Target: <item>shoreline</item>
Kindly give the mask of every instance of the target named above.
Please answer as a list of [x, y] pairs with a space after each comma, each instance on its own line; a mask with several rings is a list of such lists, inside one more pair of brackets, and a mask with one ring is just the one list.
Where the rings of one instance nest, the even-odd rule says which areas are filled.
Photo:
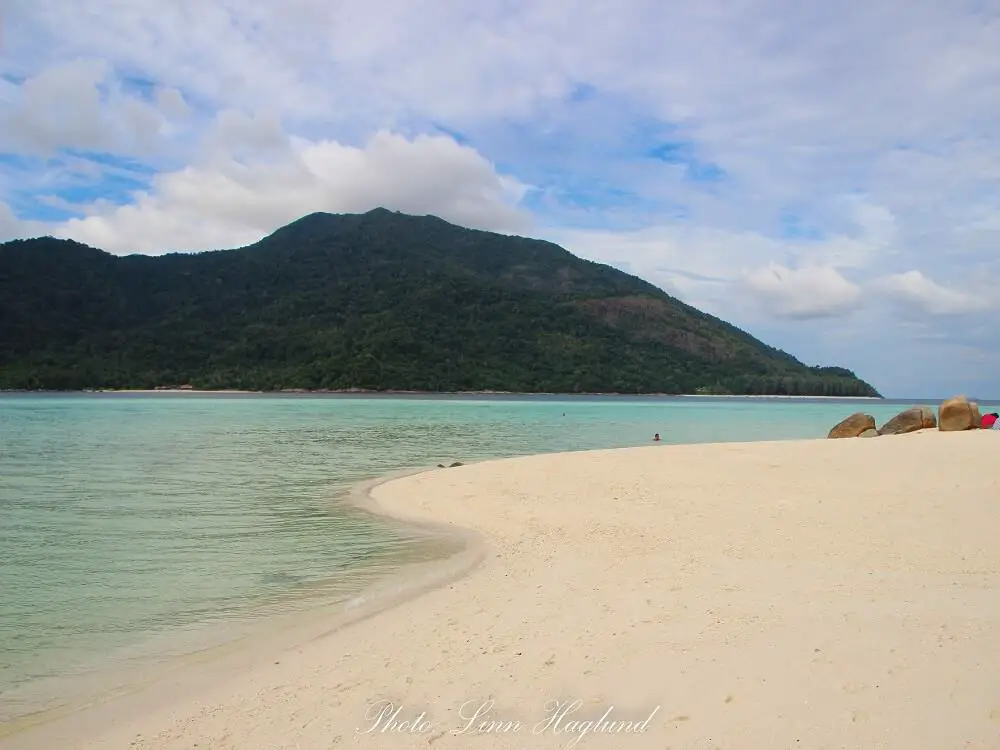
[[[429, 560], [417, 561], [399, 559], [389, 573], [378, 575], [351, 597], [330, 600], [301, 611], [261, 616], [239, 631], [241, 635], [169, 658], [170, 664], [141, 680], [134, 672], [123, 684], [105, 682], [103, 688], [72, 699], [68, 703], [0, 722], [0, 745], [1, 749], [69, 747], [75, 737], [97, 735], [123, 714], [132, 716], [151, 713], [162, 707], [160, 695], [166, 685], [171, 693], [201, 693], [244, 671], [251, 651], [275, 656], [371, 618], [471, 573], [482, 561], [488, 548], [479, 534], [444, 523], [390, 514], [370, 494], [383, 484], [428, 472], [444, 470], [436, 466], [399, 469], [355, 483], [337, 500], [383, 524], [430, 537], [441, 545], [441, 554]], [[118, 671], [97, 678], [123, 677]], [[54, 677], [57, 682], [73, 677]]]
[[[67, 697], [72, 705], [79, 703], [76, 699], [81, 691], [76, 688], [81, 681], [67, 678], [65, 674], [57, 674], [42, 678], [25, 688], [25, 683], [20, 683], [3, 697], [12, 701], [9, 706], [18, 706], [18, 710], [24, 710], [20, 707], [37, 704], [48, 705], [50, 696]], [[375, 502], [366, 496], [358, 496], [359, 492], [364, 492], [364, 488], [389, 481], [397, 477], [400, 472], [406, 474], [416, 471], [434, 471], [436, 467], [429, 465], [421, 469], [399, 469], [350, 486], [346, 492], [340, 491], [336, 502], [346, 502], [353, 507], [374, 514], [380, 524], [398, 523], [399, 519], [379, 508]], [[113, 665], [109, 668], [102, 667], [102, 662], [106, 665], [110, 661], [103, 658], [103, 654], [95, 654], [92, 663], [81, 669], [85, 674], [87, 688], [92, 682], [102, 686], [107, 683], [114, 692], [118, 692], [120, 685], [125, 685], [129, 682], [126, 669]], [[237, 641], [243, 641], [246, 637], [242, 629], [237, 637], [230, 639], [223, 626], [219, 627], [219, 633], [209, 632], [208, 637], [202, 638], [200, 634], [193, 632], [201, 629], [201, 624], [196, 624], [191, 630], [191, 636], [173, 652], [180, 656], [188, 643], [192, 643], [199, 649], [204, 646], [206, 655]], [[51, 712], [48, 707], [31, 718], [18, 717], [10, 724], [0, 723], [0, 737], [13, 725], [34, 724], [37, 720], [65, 713], [60, 707]], [[271, 613], [255, 618], [257, 623], [284, 621], [298, 621], [300, 612], [290, 616], [286, 613]], [[310, 611], [322, 609], [337, 619], [340, 613], [332, 612], [318, 598], [313, 600], [316, 604], [309, 604]], [[157, 633], [139, 646], [151, 645], [154, 639], [168, 642], [168, 648], [175, 645], [166, 634]], [[376, 583], [375, 589], [365, 585], [362, 600], [367, 598], [376, 599], [381, 595]], [[440, 539], [443, 530], [452, 538], [455, 530], [451, 528], [443, 529], [439, 526], [430, 531], [431, 536]], [[134, 661], [138, 662], [146, 655], [158, 653], [152, 645], [147, 651], [134, 657]], [[99, 695], [98, 700], [109, 691], [102, 689], [87, 693], [87, 699], [92, 695]], [[112, 653], [114, 665], [122, 662], [117, 656], [119, 652], [116, 648]], [[454, 456], [465, 459], [465, 465], [471, 466], [475, 463], [459, 453]], [[249, 637], [257, 637], [259, 628], [246, 628], [252, 631]], [[347, 602], [349, 597], [341, 598], [337, 597], [336, 604]], [[392, 577], [393, 582], [401, 581], [406, 584], [396, 573]], [[407, 561], [400, 565], [408, 569], [414, 563]], [[502, 460], [503, 456], [494, 456], [484, 460]], [[404, 523], [408, 529], [416, 528], [414, 523]], [[12, 709], [1, 714], [13, 714], [19, 712]], [[347, 605], [351, 608], [357, 606], [358, 601]], [[224, 641], [220, 646], [216, 644], [218, 640]], [[95, 675], [97, 679], [91, 680], [91, 675]], [[120, 652], [129, 650], [123, 647]], [[332, 597], [326, 601], [334, 602]], [[110, 674], [110, 679], [103, 679]], [[130, 654], [129, 661], [133, 660]]]
[[[223, 395], [273, 395], [292, 396], [298, 395], [412, 396], [473, 396], [556, 397], [563, 398], [586, 397], [673, 398], [818, 400], [847, 401], [886, 401], [886, 397], [874, 396], [822, 396], [767, 394], [696, 394], [605, 392], [529, 392], [490, 390], [452, 391], [433, 391], [388, 389], [384, 390], [349, 389], [287, 389], [264, 391], [229, 389], [162, 388], [146, 389], [96, 389], [42, 390], [0, 389], [0, 394], [101, 394], [156, 395], [160, 394]], [[923, 399], [933, 401], [942, 399]]]
[[[844, 747], [881, 742], [884, 748], [990, 747], [1000, 714], [992, 705], [1000, 681], [989, 669], [1000, 653], [1000, 555], [992, 543], [1000, 529], [990, 471], [1000, 444], [989, 431], [960, 433], [920, 432], [921, 438], [869, 441], [796, 440], [639, 447], [493, 459], [452, 468], [404, 470], [356, 485], [350, 501], [366, 512], [462, 540], [467, 557], [445, 577], [436, 563], [425, 570], [429, 587], [394, 592], [398, 599], [364, 600], [352, 621], [332, 626], [289, 649], [275, 663], [261, 653], [195, 696], [178, 690], [167, 706], [162, 699], [71, 735], [81, 742], [19, 746], [178, 750], [196, 745], [233, 750], [354, 746], [373, 700], [393, 700], [407, 718], [425, 710], [429, 727], [361, 738], [365, 746], [461, 748], [568, 747], [575, 735], [529, 731], [547, 699], [579, 697], [595, 715], [612, 705], [618, 718], [650, 719], [646, 731], [623, 738], [595, 733], [583, 739], [592, 747], [734, 746], [756, 748], [793, 746], [799, 740]], [[488, 696], [497, 703], [497, 718], [519, 721], [526, 730], [465, 736], [454, 708]]]

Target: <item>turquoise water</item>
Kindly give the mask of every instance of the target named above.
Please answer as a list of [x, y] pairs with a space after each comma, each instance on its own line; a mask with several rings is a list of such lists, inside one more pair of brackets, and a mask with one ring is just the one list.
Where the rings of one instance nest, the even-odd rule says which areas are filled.
[[352, 595], [375, 576], [406, 559], [425, 559], [439, 553], [431, 540], [382, 523], [337, 502], [352, 484], [396, 469], [539, 452], [646, 445], [655, 431], [668, 443], [822, 437], [841, 417], [862, 408], [881, 421], [901, 410], [897, 403], [780, 400], [554, 397], [431, 398], [172, 394], [5, 394], [0, 403], [0, 721], [45, 707], [38, 699], [26, 700], [18, 690], [45, 678], [94, 672], [123, 654], [154, 653], [157, 636], [214, 622], [246, 621]]

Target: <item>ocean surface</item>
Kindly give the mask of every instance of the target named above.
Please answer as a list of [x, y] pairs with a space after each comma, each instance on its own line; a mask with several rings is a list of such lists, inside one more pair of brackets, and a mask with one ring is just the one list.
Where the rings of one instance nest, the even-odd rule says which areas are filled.
[[352, 484], [399, 469], [532, 453], [649, 445], [656, 432], [665, 444], [824, 437], [831, 426], [855, 410], [868, 411], [880, 422], [915, 402], [715, 398], [493, 396], [386, 397], [331, 395], [196, 394], [94, 394], [0, 394], [0, 723], [57, 706], [105, 671], [185, 656], [227, 633], [231, 638], [267, 618], [348, 600], [384, 573], [410, 561], [433, 559], [443, 553], [436, 541], [369, 517], [342, 502]]

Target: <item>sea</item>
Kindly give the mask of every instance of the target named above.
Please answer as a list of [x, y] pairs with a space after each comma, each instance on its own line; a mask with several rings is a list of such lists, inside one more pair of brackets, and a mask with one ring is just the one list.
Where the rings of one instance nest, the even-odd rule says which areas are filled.
[[85, 700], [112, 684], [97, 678], [114, 672], [118, 691], [129, 686], [122, 676], [219, 646], [279, 617], [348, 605], [362, 590], [402, 566], [443, 556], [448, 551], [434, 539], [366, 514], [344, 500], [357, 483], [400, 470], [527, 454], [649, 445], [657, 432], [663, 444], [822, 438], [837, 421], [860, 409], [882, 422], [907, 406], [937, 401], [625, 396], [399, 396], [335, 394], [120, 393], [0, 394], [0, 727]]

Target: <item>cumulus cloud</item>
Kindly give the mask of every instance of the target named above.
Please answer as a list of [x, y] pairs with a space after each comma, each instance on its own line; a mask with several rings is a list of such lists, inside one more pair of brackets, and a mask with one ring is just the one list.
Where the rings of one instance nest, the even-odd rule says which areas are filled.
[[218, 114], [214, 126], [203, 140], [202, 147], [203, 158], [211, 160], [217, 157], [223, 159], [248, 157], [260, 161], [269, 156], [286, 155], [290, 151], [291, 139], [285, 132], [278, 116], [274, 113], [257, 113], [250, 115], [234, 109], [225, 109]]
[[773, 263], [769, 267], [756, 270], [745, 277], [744, 282], [763, 304], [778, 316], [799, 319], [835, 316], [854, 310], [861, 297], [861, 288], [845, 279], [837, 270], [828, 266], [812, 266], [799, 269], [790, 269]]
[[647, 279], [694, 306], [725, 318], [757, 323], [761, 314], [796, 320], [850, 314], [861, 302], [861, 287], [843, 276], [844, 270], [864, 271], [893, 251], [895, 218], [881, 206], [852, 202], [854, 235], [836, 235], [820, 240], [774, 238], [759, 232], [716, 229], [675, 222], [632, 231], [566, 230], [550, 231], [546, 236], [585, 258], [605, 262]]
[[156, 104], [159, 111], [168, 118], [173, 119], [181, 119], [190, 115], [192, 111], [190, 107], [178, 89], [174, 88], [161, 88], [157, 91], [156, 98]]
[[108, 64], [100, 60], [86, 60], [49, 68], [24, 82], [19, 91], [15, 106], [5, 122], [8, 132], [14, 140], [29, 149], [38, 149], [48, 154], [60, 147], [101, 147], [110, 144], [109, 134], [101, 121], [103, 117], [101, 98], [97, 86], [107, 74]]
[[958, 315], [981, 312], [999, 306], [1000, 302], [996, 297], [996, 288], [975, 280], [966, 289], [955, 289], [939, 284], [923, 275], [920, 271], [912, 270], [904, 273], [892, 275], [876, 281], [874, 285], [882, 290], [892, 298], [919, 311], [932, 315]]
[[27, 221], [19, 219], [7, 204], [0, 200], [0, 237], [7, 239], [20, 239], [39, 236], [45, 234], [48, 228], [43, 223], [34, 221]]
[[156, 149], [167, 122], [166, 115], [177, 116], [184, 104], [183, 97], [176, 89], [166, 88], [160, 91], [155, 105], [123, 92], [116, 81], [108, 81], [112, 71], [109, 62], [99, 59], [78, 59], [48, 68], [24, 81], [10, 100], [5, 116], [0, 119], [5, 128], [7, 147], [48, 156], [62, 149], [98, 150], [116, 153], [147, 154]]
[[16, 217], [7, 204], [0, 202], [0, 236], [7, 238], [19, 238], [24, 236], [24, 230], [23, 223]]
[[[158, 253], [170, 250], [204, 250], [248, 244], [288, 222], [312, 212], [359, 213], [379, 206], [414, 214], [432, 213], [462, 225], [506, 232], [526, 227], [526, 216], [516, 207], [527, 188], [515, 179], [502, 175], [475, 150], [443, 136], [419, 136], [412, 139], [386, 132], [377, 133], [364, 147], [347, 146], [333, 141], [313, 142], [285, 137], [273, 120], [222, 115], [209, 144], [226, 143], [226, 150], [210, 150], [203, 164], [156, 175], [149, 190], [140, 192], [126, 206], [99, 202], [84, 207], [87, 216], [55, 226], [55, 233], [112, 251]], [[257, 160], [246, 163], [233, 157], [255, 152]]]

